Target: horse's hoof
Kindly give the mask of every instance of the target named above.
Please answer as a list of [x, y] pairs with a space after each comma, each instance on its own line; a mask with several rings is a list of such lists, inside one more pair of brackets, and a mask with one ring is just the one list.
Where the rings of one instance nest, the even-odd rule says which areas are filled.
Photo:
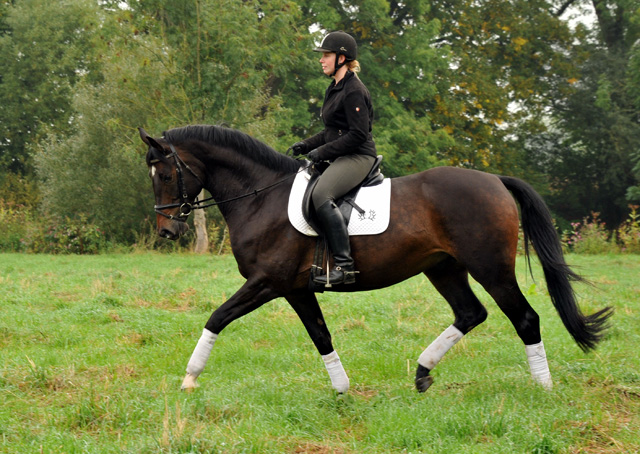
[[188, 373], [187, 373], [183, 381], [181, 388], [181, 390], [186, 392], [188, 393], [193, 392], [198, 385], [196, 382], [197, 377], [194, 376]]
[[427, 375], [427, 376], [415, 379], [415, 384], [418, 391], [418, 392], [423, 393], [431, 386], [433, 382], [433, 378], [429, 375]]

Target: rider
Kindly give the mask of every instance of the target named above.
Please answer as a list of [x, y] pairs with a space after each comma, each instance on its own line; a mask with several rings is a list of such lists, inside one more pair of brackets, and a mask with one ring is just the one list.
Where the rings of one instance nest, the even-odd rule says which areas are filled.
[[[355, 272], [346, 223], [335, 202], [363, 181], [374, 164], [377, 153], [371, 133], [372, 129], [373, 111], [370, 93], [356, 73], [360, 68], [356, 59], [357, 47], [355, 39], [350, 35], [342, 31], [334, 31], [325, 36], [319, 47], [313, 50], [323, 53], [320, 61], [324, 74], [334, 79], [326, 90], [321, 116], [325, 127], [323, 131], [292, 146], [294, 155], [306, 154], [312, 162], [329, 161], [330, 165], [320, 177], [312, 195], [312, 200], [322, 229], [333, 255], [335, 266], [328, 274], [329, 281], [334, 284], [350, 284], [355, 282]], [[327, 275], [315, 278], [320, 283], [327, 283]]]

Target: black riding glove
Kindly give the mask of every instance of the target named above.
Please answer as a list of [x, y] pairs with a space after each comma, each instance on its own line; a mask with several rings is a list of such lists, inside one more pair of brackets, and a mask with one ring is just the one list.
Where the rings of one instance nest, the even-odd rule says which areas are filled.
[[314, 149], [307, 154], [307, 158], [315, 163], [322, 161], [322, 159], [318, 150], [319, 149]]
[[292, 151], [294, 156], [302, 155], [307, 153], [308, 151], [308, 145], [305, 143], [301, 141], [302, 142], [298, 142], [291, 146]]

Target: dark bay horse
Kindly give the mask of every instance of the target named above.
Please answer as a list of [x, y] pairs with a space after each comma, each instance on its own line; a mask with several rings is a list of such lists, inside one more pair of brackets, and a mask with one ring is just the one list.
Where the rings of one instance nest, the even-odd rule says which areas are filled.
[[[430, 372], [445, 354], [460, 338], [486, 319], [488, 313], [469, 287], [469, 275], [483, 286], [510, 320], [523, 343], [533, 379], [548, 388], [552, 384], [539, 328], [539, 318], [520, 290], [516, 280], [515, 267], [519, 222], [516, 200], [520, 204], [526, 256], [529, 261], [529, 244], [533, 245], [541, 263], [551, 299], [567, 330], [582, 350], [592, 350], [601, 338], [612, 310], [608, 307], [586, 317], [579, 309], [570, 282], [581, 279], [567, 265], [547, 207], [531, 186], [519, 179], [458, 168], [440, 167], [409, 176], [391, 179], [391, 223], [383, 234], [351, 237], [353, 256], [359, 273], [355, 284], [333, 290], [356, 291], [377, 289], [392, 285], [423, 272], [451, 306], [454, 314], [453, 323], [419, 356], [415, 382], [419, 391], [424, 392], [432, 383]], [[317, 240], [299, 233], [289, 222], [287, 206], [294, 175], [302, 169], [303, 162], [292, 159], [239, 131], [215, 126], [190, 126], [166, 131], [162, 138], [154, 139], [140, 128], [141, 139], [149, 146], [146, 159], [155, 194], [158, 232], [163, 238], [176, 239], [187, 230], [186, 219], [192, 209], [203, 207], [202, 202], [193, 202], [203, 187], [217, 203], [229, 229], [232, 249], [245, 283], [231, 298], [215, 310], [207, 322], [188, 364], [183, 389], [194, 388], [219, 334], [228, 324], [278, 297], [284, 297], [297, 313], [325, 363], [333, 387], [340, 393], [348, 390], [349, 380], [333, 347], [331, 337], [314, 292], [307, 286]]]

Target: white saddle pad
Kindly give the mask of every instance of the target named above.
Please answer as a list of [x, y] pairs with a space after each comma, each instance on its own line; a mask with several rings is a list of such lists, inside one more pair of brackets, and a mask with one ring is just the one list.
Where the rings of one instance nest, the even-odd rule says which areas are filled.
[[[375, 235], [384, 232], [388, 227], [390, 220], [390, 206], [391, 180], [386, 177], [381, 184], [371, 187], [365, 187], [361, 188], [354, 202], [366, 212], [362, 215], [354, 208], [348, 226], [349, 235]], [[288, 214], [291, 224], [299, 231], [308, 236], [318, 236], [317, 232], [307, 223], [302, 214], [302, 202], [306, 188], [311, 177], [308, 172], [302, 171], [296, 177], [289, 197]]]

